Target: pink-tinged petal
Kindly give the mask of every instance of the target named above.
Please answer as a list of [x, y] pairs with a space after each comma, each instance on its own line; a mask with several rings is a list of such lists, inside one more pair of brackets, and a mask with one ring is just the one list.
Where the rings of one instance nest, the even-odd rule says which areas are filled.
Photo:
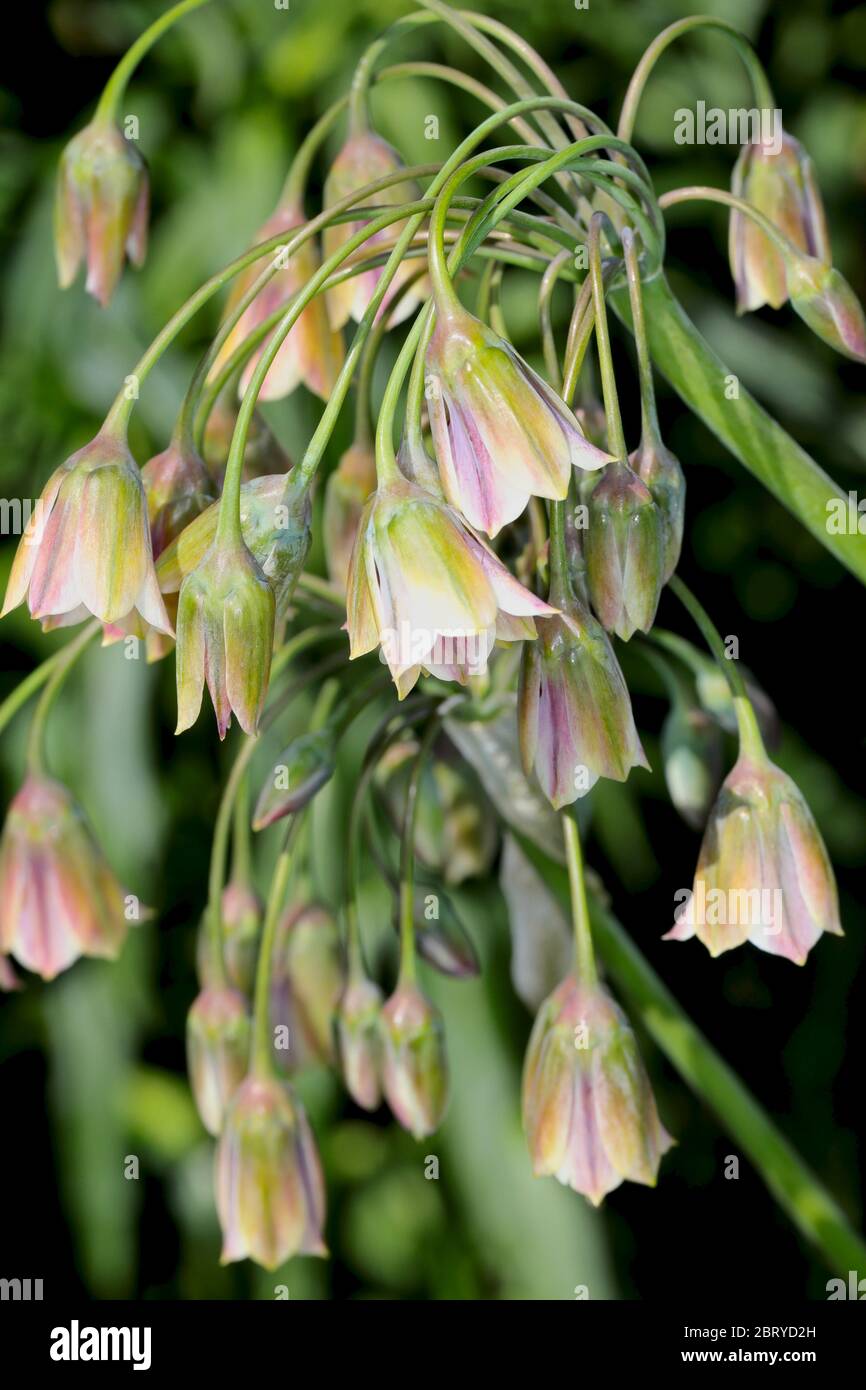
[[534, 594], [518, 581], [487, 545], [467, 531], [467, 543], [471, 551], [476, 554], [492, 587], [500, 609], [513, 616], [553, 615], [558, 610]]
[[71, 473], [63, 482], [45, 525], [43, 535], [32, 570], [28, 600], [32, 616], [37, 619], [61, 615], [78, 608], [82, 601], [75, 570], [75, 551], [78, 529], [78, 511], [84, 476], [76, 471]]

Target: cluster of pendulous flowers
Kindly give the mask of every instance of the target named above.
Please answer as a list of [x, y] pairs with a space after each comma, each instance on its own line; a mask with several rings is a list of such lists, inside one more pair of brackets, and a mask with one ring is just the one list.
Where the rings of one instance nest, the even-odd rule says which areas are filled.
[[[53, 472], [12, 566], [3, 613], [23, 603], [45, 629], [92, 623], [46, 665], [28, 753], [29, 771], [8, 812], [0, 846], [0, 986], [17, 985], [11, 960], [49, 979], [83, 955], [115, 957], [135, 916], [69, 792], [45, 771], [44, 727], [53, 699], [91, 632], [141, 639], [153, 661], [176, 649], [178, 733], [196, 722], [206, 685], [222, 739], [234, 715], [246, 735], [265, 734], [295, 695], [337, 675], [337, 703], [317, 703], [313, 726], [280, 753], [248, 812], [250, 741], [243, 743], [217, 821], [211, 892], [198, 949], [201, 990], [188, 1015], [190, 1081], [204, 1126], [217, 1138], [216, 1195], [226, 1261], [250, 1257], [271, 1268], [296, 1252], [323, 1253], [324, 1186], [313, 1133], [290, 1077], [311, 1061], [339, 1068], [352, 1099], [370, 1111], [386, 1100], [399, 1124], [419, 1139], [435, 1131], [447, 1106], [448, 1078], [443, 1017], [416, 981], [416, 956], [455, 977], [478, 965], [447, 899], [447, 884], [489, 868], [497, 847], [487, 811], [441, 752], [448, 724], [516, 717], [526, 790], [565, 816], [578, 962], [540, 1007], [525, 1062], [523, 1112], [533, 1167], [598, 1202], [624, 1179], [652, 1184], [669, 1143], [627, 1018], [595, 973], [570, 807], [604, 777], [621, 782], [647, 764], [615, 642], [636, 641], [663, 672], [673, 701], [661, 744], [672, 801], [703, 835], [692, 903], [669, 935], [699, 938], [714, 956], [746, 941], [801, 964], [822, 932], [841, 932], [833, 874], [819, 832], [796, 785], [768, 758], [753, 706], [754, 688], [730, 670], [731, 689], [711, 699], [652, 633], [661, 593], [676, 572], [684, 530], [685, 474], [658, 431], [641, 282], [659, 270], [659, 207], [642, 163], [625, 140], [611, 139], [623, 180], [587, 165], [589, 182], [561, 183], [575, 204], [547, 203], [515, 222], [503, 196], [452, 207], [455, 173], [489, 132], [469, 140], [427, 188], [368, 123], [365, 64], [352, 91], [349, 133], [327, 176], [323, 212], [308, 219], [303, 188], [315, 147], [307, 142], [257, 240], [213, 284], [229, 289], [220, 331], [200, 362], [169, 445], [140, 469], [126, 442], [132, 403], [121, 393], [96, 436]], [[832, 261], [819, 193], [806, 152], [787, 134], [777, 152], [752, 144], [737, 159], [731, 202], [730, 253], [739, 311], [790, 303], [818, 335], [847, 355], [866, 361], [864, 313]], [[110, 83], [96, 116], [63, 152], [56, 200], [56, 259], [64, 287], [86, 262], [88, 291], [106, 305], [126, 259], [144, 260], [149, 198], [144, 160], [116, 124], [120, 91]], [[303, 893], [308, 805], [335, 771], [345, 730], [370, 707], [381, 715], [357, 787], [345, 859], [345, 905], [336, 915]], [[550, 341], [545, 378], [519, 355], [491, 310], [493, 280], [508, 259], [571, 282], [575, 301], [562, 368]], [[399, 907], [399, 980], [387, 1001], [364, 964], [354, 870], [370, 793], [402, 845], [399, 857], [376, 850]], [[641, 370], [642, 437], [630, 453], [624, 439], [609, 347], [605, 293], [627, 285]], [[303, 386], [326, 404], [314, 440], [293, 467], [255, 408]], [[316, 470], [351, 385], [356, 387], [355, 438], [324, 487], [323, 530], [329, 581], [308, 570]], [[695, 907], [709, 890], [769, 892], [782, 907], [774, 922], [708, 922]], [[292, 891], [278, 866], [264, 903], [255, 890], [249, 836], [288, 818]], [[376, 353], [385, 333], [414, 320], [377, 414], [370, 395]], [[581, 168], [581, 141], [570, 145], [560, 106], [547, 177]], [[590, 249], [586, 279], [559, 252], [578, 229]], [[723, 728], [740, 735], [740, 755], [719, 790]], [[602, 410], [583, 359], [594, 336], [605, 394]], [[410, 364], [401, 447], [394, 450], [395, 412]], [[292, 680], [269, 695], [270, 674], [294, 662]], [[712, 646], [710, 622], [685, 590], [685, 600]], [[220, 880], [230, 833], [235, 856], [229, 883]], [[431, 794], [442, 812], [434, 832], [424, 822]], [[160, 351], [192, 316], [179, 309]], [[365, 679], [352, 683], [346, 660], [360, 660]], [[379, 651], [395, 695], [367, 654]], [[423, 911], [432, 881], [440, 910]], [[138, 364], [142, 382], [159, 352]], [[341, 112], [321, 123], [320, 142]]]

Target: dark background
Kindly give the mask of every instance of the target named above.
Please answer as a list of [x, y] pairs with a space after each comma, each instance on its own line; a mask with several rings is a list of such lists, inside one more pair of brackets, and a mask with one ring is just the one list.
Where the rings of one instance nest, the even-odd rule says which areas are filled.
[[[157, 925], [135, 932], [118, 966], [85, 961], [48, 987], [35, 980], [0, 1004], [4, 1139], [0, 1152], [4, 1206], [0, 1275], [44, 1277], [47, 1296], [179, 1298], [265, 1296], [286, 1281], [294, 1297], [571, 1298], [574, 1285], [588, 1282], [593, 1297], [787, 1300], [822, 1299], [830, 1273], [805, 1245], [744, 1159], [736, 1183], [722, 1176], [733, 1141], [645, 1039], [663, 1119], [680, 1144], [665, 1160], [656, 1192], [624, 1184], [596, 1215], [575, 1195], [531, 1178], [518, 1118], [519, 1069], [531, 1019], [510, 989], [508, 928], [495, 883], [475, 885], [462, 899], [485, 969], [482, 982], [435, 984], [448, 1026], [456, 1089], [445, 1129], [425, 1146], [353, 1109], [325, 1072], [303, 1083], [328, 1170], [332, 1262], [294, 1261], [286, 1275], [220, 1267], [210, 1185], [210, 1149], [185, 1087], [182, 1026], [194, 991], [193, 952], [223, 758], [209, 719], [175, 743], [173, 661], [145, 671], [114, 652], [89, 654], [54, 720], [54, 766], [76, 789], [125, 881], [161, 909]], [[243, 247], [271, 209], [292, 154], [313, 120], [346, 85], [366, 42], [409, 7], [397, 0], [294, 0], [288, 14], [261, 0], [218, 0], [162, 41], [134, 78], [124, 107], [138, 114], [153, 183], [152, 242], [144, 270], [127, 276], [109, 310], [101, 312], [78, 285], [63, 295], [56, 286], [50, 237], [52, 181], [61, 145], [81, 126], [119, 54], [162, 7], [152, 3], [58, 0], [19, 7], [2, 62], [3, 339], [0, 348], [0, 465], [5, 495], [36, 497], [52, 467], [92, 435], [122, 376], [165, 319], [199, 282]], [[688, 523], [681, 570], [774, 700], [784, 725], [779, 760], [806, 791], [837, 868], [846, 938], [821, 941], [802, 970], [745, 948], [713, 962], [699, 945], [662, 945], [677, 888], [689, 885], [699, 842], [670, 809], [658, 773], [601, 793], [588, 852], [622, 920], [683, 1004], [859, 1225], [861, 1216], [864, 883], [863, 610], [860, 586], [662, 389], [662, 430], [688, 472]], [[821, 346], [788, 310], [735, 319], [723, 210], [695, 205], [669, 213], [669, 278], [701, 329], [746, 385], [845, 489], [862, 491], [866, 449], [863, 371]], [[736, 2], [702, 6], [738, 24], [758, 43], [788, 129], [810, 149], [826, 203], [836, 263], [866, 301], [862, 232], [866, 175], [866, 9], [846, 4]], [[536, 44], [572, 94], [614, 124], [630, 72], [653, 35], [691, 6], [592, 0], [588, 10], [505, 1], [479, 4]], [[738, 57], [720, 36], [682, 40], [661, 62], [640, 111], [635, 138], [660, 190], [685, 182], [728, 185], [734, 150], [673, 145], [673, 110], [701, 99], [724, 107], [749, 104]], [[431, 158], [423, 115], [441, 116], [440, 159], [481, 115], [470, 98], [430, 83], [402, 83], [374, 96], [377, 124], [411, 163]], [[133, 445], [141, 462], [164, 446], [188, 374], [216, 319], [213, 308], [154, 375], [137, 411]], [[52, 646], [19, 611], [5, 622], [3, 693]], [[393, 59], [436, 55], [496, 85], [464, 43], [437, 26], [403, 43]], [[302, 392], [268, 412], [289, 452], [299, 455], [320, 407]], [[516, 345], [534, 353], [534, 284], [510, 274], [504, 308]], [[652, 762], [665, 707], [635, 666], [636, 710]], [[5, 735], [1, 771], [7, 800], [20, 779], [25, 719]], [[693, 636], [673, 598], [664, 597], [659, 622]], [[417, 1185], [424, 1153], [441, 1156], [441, 1181]], [[637, 440], [636, 394], [621, 388], [630, 440]], [[140, 1181], [122, 1180], [124, 1155], [140, 1156]], [[631, 350], [618, 334], [623, 383]], [[330, 451], [334, 462], [348, 440], [343, 428]]]

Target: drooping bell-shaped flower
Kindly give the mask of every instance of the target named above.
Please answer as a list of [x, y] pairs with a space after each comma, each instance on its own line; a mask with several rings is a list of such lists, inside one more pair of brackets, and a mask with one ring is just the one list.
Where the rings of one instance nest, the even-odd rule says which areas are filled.
[[493, 330], [456, 304], [437, 306], [437, 322], [425, 359], [427, 401], [442, 487], [447, 499], [472, 525], [492, 536], [523, 512], [531, 495], [560, 500], [567, 496], [572, 467], [594, 471], [612, 458], [594, 446], [583, 434], [573, 414], [548, 385]]
[[19, 544], [8, 582], [2, 616], [26, 599], [32, 617], [56, 626], [82, 621], [90, 614], [109, 624], [122, 621], [135, 611], [157, 631], [174, 634], [156, 579], [144, 486], [141, 475], [123, 437], [107, 429], [58, 468], [47, 483]]
[[86, 290], [104, 306], [108, 305], [121, 274], [126, 255], [135, 266], [141, 266], [146, 255], [149, 205], [149, 189], [146, 165], [134, 144], [125, 138], [113, 121], [96, 118], [66, 145], [59, 164], [55, 203], [55, 245], [59, 282], [63, 289], [71, 285], [83, 260], [87, 267]]
[[380, 1034], [382, 1042], [382, 1082], [386, 1100], [398, 1122], [417, 1139], [427, 1137], [437, 1129], [443, 1117], [448, 1097], [448, 1070], [443, 1021], [438, 1010], [414, 984], [400, 984], [382, 1009], [380, 1016]]
[[351, 657], [358, 657], [380, 645], [401, 698], [413, 687], [422, 668], [453, 679], [456, 667], [477, 675], [486, 670], [488, 657], [497, 636], [509, 641], [534, 637], [533, 616], [551, 613], [551, 608], [519, 584], [487, 546], [468, 529], [456, 511], [403, 478], [395, 477], [377, 490], [364, 509], [350, 565], [347, 595], [347, 620]]
[[217, 1135], [221, 1132], [227, 1110], [233, 1096], [245, 1077], [249, 1058], [250, 1020], [246, 998], [237, 990], [227, 986], [209, 986], [198, 995], [189, 1011], [186, 1030], [187, 1064], [191, 1087], [198, 1111], [203, 1123], [210, 1134]]
[[[325, 181], [324, 204], [326, 210], [366, 186], [403, 168], [399, 153], [386, 141], [370, 130], [351, 133], [335, 160]], [[363, 317], [382, 275], [382, 267], [375, 267], [328, 290], [326, 297], [329, 318], [334, 329], [339, 330], [352, 316], [357, 322]], [[366, 205], [384, 210], [417, 200], [421, 193], [414, 181], [405, 179], [369, 196]], [[325, 258], [330, 258], [371, 219], [369, 215], [359, 221], [338, 223], [325, 228], [323, 236]], [[402, 322], [411, 314], [426, 291], [420, 284], [402, 295], [392, 317], [392, 326]], [[390, 303], [401, 286], [414, 272], [417, 263], [407, 260], [398, 270], [390, 284], [377, 318], [389, 312]], [[351, 259], [372, 254], [381, 245], [392, 243], [404, 224], [397, 223], [367, 240]]]
[[50, 980], [81, 956], [116, 958], [123, 944], [129, 923], [145, 914], [115, 879], [81, 812], [64, 786], [48, 776], [30, 773], [10, 805], [0, 841], [0, 951], [15, 957], [23, 966]]
[[[261, 228], [253, 241], [257, 244], [285, 233], [286, 244], [255, 263], [237, 277], [225, 311], [225, 318], [235, 311], [265, 267], [275, 262], [279, 268], [243, 313], [224, 343], [211, 370], [211, 376], [216, 375], [237, 347], [296, 294], [304, 288], [319, 268], [320, 261], [315, 239], [310, 238], [291, 255], [287, 249], [291, 237], [306, 221], [301, 207], [296, 201], [280, 206]], [[276, 400], [287, 396], [302, 383], [320, 398], [327, 400], [334, 387], [345, 356], [342, 335], [330, 327], [323, 294], [319, 293], [307, 305], [281, 345], [263, 383], [260, 400]], [[253, 352], [241, 375], [238, 391], [243, 394], [269, 338], [268, 333], [262, 345]]]
[[570, 974], [542, 1004], [533, 1027], [525, 1062], [523, 1081], [523, 1120], [535, 1176], [551, 1175], [597, 1205], [626, 1179], [655, 1187], [660, 1161], [673, 1142], [659, 1120], [652, 1091], [628, 1019], [601, 984], [584, 985]]
[[608, 466], [595, 485], [587, 501], [588, 523], [583, 535], [587, 587], [592, 606], [605, 629], [627, 641], [636, 631], [649, 632], [654, 620], [663, 583], [665, 538], [661, 515], [648, 486], [627, 463], [616, 461]]
[[351, 555], [365, 503], [376, 487], [375, 452], [369, 443], [356, 441], [342, 456], [337, 467], [327, 480], [323, 514], [323, 542], [329, 577], [341, 592], [345, 592]]
[[[310, 505], [308, 496], [296, 504], [285, 499], [287, 480], [283, 474], [255, 479], [241, 488], [240, 505], [241, 531], [246, 547], [272, 587], [279, 616], [289, 602], [299, 575], [306, 560], [310, 543]], [[164, 595], [179, 592], [186, 577], [198, 568], [214, 545], [220, 508], [215, 502], [192, 521], [158, 558], [156, 569], [159, 584]]]
[[327, 1251], [322, 1238], [325, 1209], [325, 1189], [315, 1142], [302, 1106], [285, 1082], [251, 1075], [237, 1089], [227, 1114], [217, 1148], [215, 1170], [216, 1205], [223, 1234], [222, 1264], [248, 1258], [271, 1271], [296, 1254], [326, 1255]]
[[193, 520], [216, 500], [217, 493], [205, 463], [192, 446], [173, 438], [168, 447], [148, 461], [140, 472], [145, 491], [154, 557], [158, 557], [172, 540]]
[[184, 579], [178, 601], [177, 634], [177, 664], [178, 734], [191, 726], [198, 718], [204, 685], [209, 689], [221, 738], [225, 737], [233, 712], [245, 733], [255, 734], [267, 691], [274, 635], [275, 605], [273, 590], [251, 552], [241, 543], [221, 548], [215, 543], [195, 570]]
[[[783, 132], [780, 147], [775, 149], [775, 142], [754, 142], [744, 146], [735, 165], [732, 180], [732, 192], [758, 209], [802, 252], [829, 267], [831, 257], [824, 210], [810, 158], [798, 141]], [[732, 274], [736, 288], [738, 313], [755, 310], [766, 304], [777, 309], [788, 299], [789, 289], [785, 257], [752, 219], [732, 209], [729, 226], [729, 254]]]
[[348, 1093], [357, 1104], [368, 1111], [377, 1109], [381, 1100], [381, 1053], [380, 1020], [383, 998], [380, 988], [362, 973], [351, 976], [336, 1010], [336, 1030], [338, 1051], [343, 1077]]
[[648, 767], [634, 720], [627, 685], [607, 635], [591, 613], [574, 598], [562, 603], [561, 613], [537, 620], [537, 641], [523, 645], [518, 700], [518, 722], [522, 762], [527, 776], [534, 771], [546, 796], [557, 809], [585, 795], [601, 776], [624, 782], [634, 766]]
[[851, 287], [838, 270], [823, 264], [815, 258], [801, 256], [789, 261], [788, 282], [792, 308], [817, 336], [837, 351], [856, 361], [866, 362], [866, 319], [863, 308]]
[[676, 569], [680, 555], [684, 530], [686, 490], [686, 483], [682, 467], [675, 455], [657, 438], [646, 436], [639, 447], [629, 458], [630, 467], [646, 485], [658, 510], [662, 532], [662, 583], [666, 584]]
[[691, 897], [678, 906], [676, 924], [666, 938], [683, 941], [697, 935], [713, 957], [749, 941], [760, 949], [802, 965], [823, 932], [842, 935], [835, 879], [823, 840], [801, 792], [791, 778], [763, 755], [742, 753], [725, 780], [709, 818], [702, 843]]

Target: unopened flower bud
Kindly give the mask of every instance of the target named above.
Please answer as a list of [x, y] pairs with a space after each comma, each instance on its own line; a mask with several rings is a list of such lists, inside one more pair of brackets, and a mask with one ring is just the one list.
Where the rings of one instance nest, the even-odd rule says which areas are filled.
[[790, 777], [766, 758], [741, 754], [722, 786], [706, 827], [691, 896], [678, 906], [676, 924], [666, 939], [685, 940], [697, 935], [713, 957], [749, 941], [762, 950], [802, 965], [823, 931], [841, 935], [837, 889], [827, 851], [804, 797]]
[[327, 727], [299, 735], [279, 754], [262, 787], [253, 815], [252, 828], [258, 832], [285, 816], [297, 812], [308, 804], [333, 775], [336, 768], [336, 748], [333, 728]]
[[318, 1153], [303, 1107], [286, 1084], [274, 1079], [251, 1076], [240, 1085], [230, 1105], [217, 1148], [215, 1174], [217, 1209], [223, 1233], [222, 1264], [249, 1258], [271, 1271], [296, 1254], [326, 1255], [322, 1235], [325, 1207], [325, 1193]]
[[243, 544], [224, 550], [213, 548], [182, 584], [178, 604], [177, 635], [177, 662], [178, 734], [197, 720], [205, 681], [211, 696], [220, 736], [224, 738], [234, 712], [245, 733], [255, 734], [267, 690], [273, 643], [275, 608], [273, 591], [251, 552]]
[[529, 1042], [523, 1076], [523, 1122], [536, 1176], [552, 1175], [597, 1206], [605, 1195], [627, 1180], [655, 1187], [660, 1160], [673, 1142], [659, 1120], [652, 1091], [628, 1019], [601, 984], [582, 985], [570, 974], [540, 1007]]
[[167, 449], [150, 459], [140, 471], [145, 491], [154, 557], [159, 556], [169, 543], [194, 519], [216, 500], [217, 493], [204, 462], [194, 449], [173, 439]]
[[198, 995], [188, 1014], [186, 1036], [188, 1069], [192, 1091], [202, 1121], [209, 1133], [217, 1136], [221, 1131], [229, 1103], [246, 1074], [249, 1055], [250, 1021], [245, 998], [234, 988], [213, 986], [205, 989]]
[[336, 1031], [339, 1055], [346, 1088], [353, 1100], [364, 1109], [372, 1111], [378, 1108], [381, 1100], [380, 1070], [381, 1066], [381, 1047], [379, 1018], [382, 1005], [382, 994], [375, 982], [362, 975], [350, 980], [339, 1002], [336, 1013]]
[[335, 1060], [334, 1020], [338, 1004], [345, 988], [346, 974], [345, 955], [339, 927], [333, 915], [323, 907], [311, 905], [288, 910], [281, 919], [276, 947], [272, 987], [272, 1020], [275, 1025], [283, 1022], [300, 1030], [300, 1037], [290, 1038], [291, 1065], [310, 1058], [331, 1063]]
[[86, 289], [105, 307], [111, 298], [122, 270], [126, 254], [136, 267], [142, 264], [146, 255], [149, 193], [146, 165], [135, 147], [110, 120], [95, 119], [69, 142], [60, 158], [55, 205], [55, 244], [59, 281], [63, 289], [72, 284], [83, 260], [87, 267]]
[[588, 500], [588, 525], [583, 537], [588, 591], [594, 609], [604, 627], [627, 641], [636, 630], [648, 632], [654, 621], [663, 582], [665, 537], [660, 513], [649, 488], [626, 462], [614, 462], [605, 469]]
[[448, 1095], [448, 1072], [443, 1022], [439, 1011], [413, 984], [402, 984], [383, 1007], [380, 1020], [383, 1052], [383, 1089], [387, 1102], [400, 1125], [418, 1139], [428, 1136], [438, 1128], [446, 1108]]
[[792, 307], [813, 332], [837, 351], [856, 361], [866, 362], [866, 317], [857, 296], [839, 271], [811, 257], [801, 256], [789, 262], [788, 283]]
[[686, 488], [685, 476], [678, 460], [660, 441], [642, 441], [640, 447], [630, 456], [629, 463], [648, 488], [659, 512], [663, 534], [663, 555], [662, 578], [666, 584], [675, 571], [680, 557], [684, 529]]
[[[823, 206], [815, 179], [811, 160], [799, 142], [783, 132], [781, 147], [776, 151], [770, 143], [749, 143], [742, 148], [733, 172], [732, 191], [764, 214], [799, 250], [829, 267], [830, 251]], [[737, 293], [737, 309], [739, 313], [757, 309], [766, 304], [778, 309], [788, 298], [789, 288], [785, 260], [781, 252], [750, 217], [733, 209], [730, 216], [729, 251], [731, 270]]]

